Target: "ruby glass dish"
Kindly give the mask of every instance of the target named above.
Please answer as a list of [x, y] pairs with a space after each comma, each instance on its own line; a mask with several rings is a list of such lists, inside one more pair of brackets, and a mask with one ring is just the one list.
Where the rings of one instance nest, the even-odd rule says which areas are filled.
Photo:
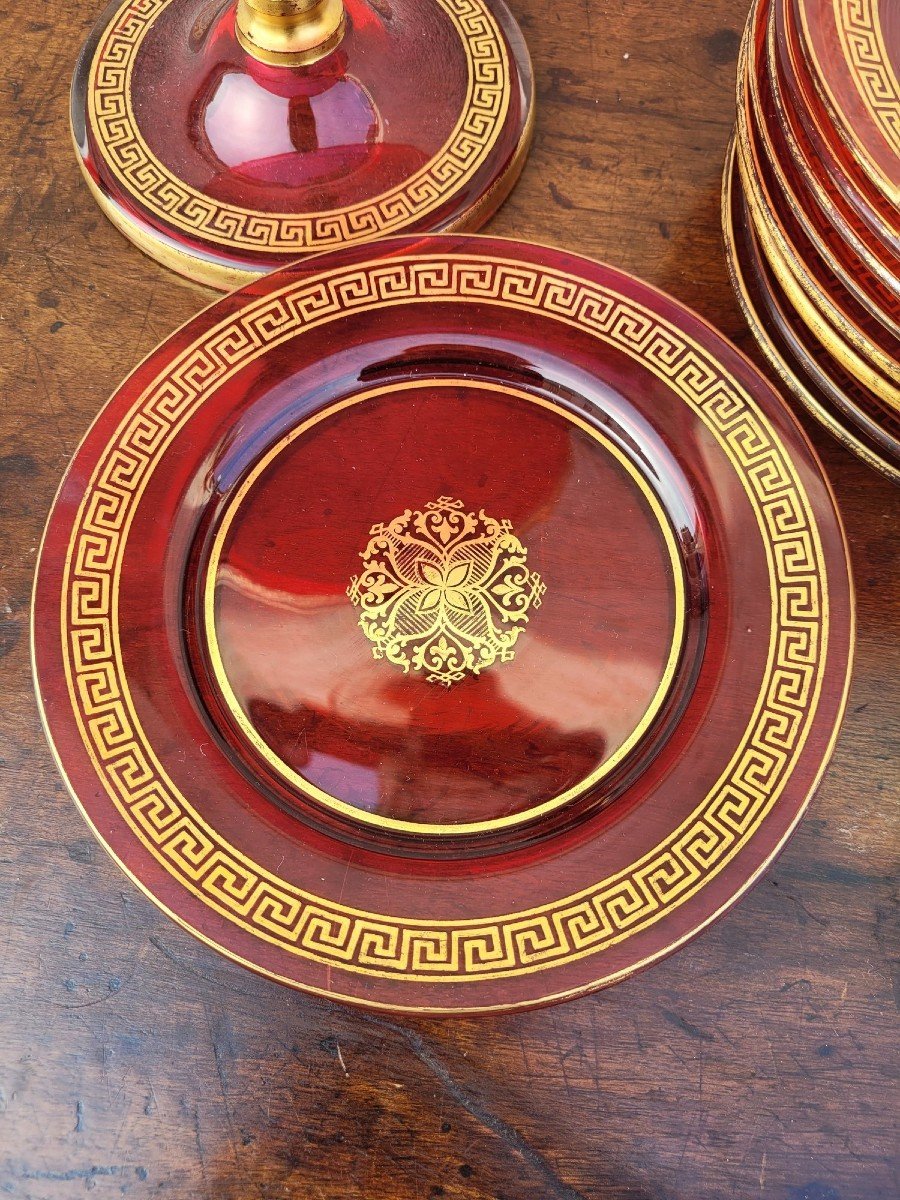
[[755, 0], [742, 42], [738, 68], [736, 137], [724, 172], [722, 216], [729, 266], [737, 297], [761, 350], [793, 396], [848, 448], [892, 478], [900, 480], [897, 437], [900, 406], [900, 246], [897, 218], [900, 181], [900, 85], [896, 79], [900, 31], [891, 6], [838, 0]]
[[[873, 316], [868, 306], [842, 283], [805, 232], [792, 204], [793, 197], [782, 187], [764, 149], [757, 110], [753, 103], [753, 82], [752, 40], [748, 35], [744, 46], [737, 128], [737, 153], [744, 183], [744, 193], [754, 219], [757, 235], [765, 246], [770, 266], [804, 318], [850, 373], [889, 402], [893, 397], [900, 407], [897, 386], [900, 379], [898, 356], [900, 340]], [[889, 294], [883, 298], [886, 306], [897, 299]]]
[[[775, 9], [770, 8], [764, 58], [756, 56], [756, 85], [762, 97], [771, 101], [774, 111], [773, 119], [763, 124], [776, 140], [770, 157], [794, 180], [799, 195], [805, 199], [808, 215], [820, 233], [831, 229], [852, 254], [851, 263], [855, 263], [855, 255], [859, 255], [866, 267], [887, 290], [895, 294], [894, 281], [897, 255], [900, 250], [900, 237], [893, 234], [875, 235], [849, 203], [820, 151], [815, 149], [803, 125], [786, 96], [777, 43]], [[866, 275], [864, 271], [861, 279], [856, 282], [866, 286]]]
[[795, 30], [814, 85], [818, 111], [826, 113], [826, 119], [888, 209], [893, 206], [896, 226], [896, 207], [900, 198], [900, 126], [897, 121], [897, 108], [900, 103], [900, 11], [896, 4], [867, 0], [786, 0], [789, 22]]
[[[897, 195], [890, 199], [877, 188], [862, 165], [859, 139], [849, 138], [835, 129], [831, 112], [823, 100], [824, 82], [813, 77], [799, 27], [799, 14], [790, 0], [773, 0], [775, 40], [781, 79], [787, 97], [828, 175], [856, 211], [864, 226], [896, 255], [898, 238]], [[900, 104], [897, 92], [895, 53], [887, 53], [881, 18], [887, 6], [868, 3], [859, 6], [856, 15], [848, 0], [831, 0], [847, 40], [852, 36], [850, 26], [857, 14], [865, 32], [856, 47], [865, 54], [867, 41], [877, 66], [873, 79], [880, 77], [886, 84], [883, 111], [887, 115]], [[834, 48], [828, 53], [829, 73], [832, 78], [844, 52]], [[805, 9], [806, 34], [817, 16], [811, 6]], [[900, 183], [896, 162], [899, 154], [895, 149], [894, 188]], [[843, 69], [849, 78], [851, 67], [847, 62]], [[848, 86], [845, 82], [839, 89], [846, 94]]]
[[737, 900], [784, 845], [822, 776], [844, 711], [852, 655], [853, 599], [843, 534], [828, 483], [796, 420], [756, 369], [697, 316], [635, 278], [562, 251], [490, 239], [443, 236], [351, 248], [279, 271], [216, 303], [169, 338], [125, 380], [86, 436], [63, 481], [46, 529], [34, 594], [34, 670], [48, 735], [72, 793], [98, 838], [153, 901], [206, 942], [261, 973], [314, 992], [379, 1009], [472, 1013], [544, 1003], [613, 983], [681, 945]]
[[771, 17], [766, 23], [762, 7], [760, 13], [763, 28], [757, 29], [754, 57], [747, 70], [750, 113], [749, 122], [759, 137], [761, 155], [769, 171], [775, 195], [780, 199], [779, 212], [787, 211], [800, 226], [811, 247], [811, 255], [887, 332], [900, 337], [900, 302], [895, 283], [895, 257], [863, 230], [835, 187], [824, 183], [811, 171], [812, 156], [801, 128], [791, 122], [790, 112], [784, 105], [776, 72], [770, 73], [771, 57], [767, 51], [775, 32]]

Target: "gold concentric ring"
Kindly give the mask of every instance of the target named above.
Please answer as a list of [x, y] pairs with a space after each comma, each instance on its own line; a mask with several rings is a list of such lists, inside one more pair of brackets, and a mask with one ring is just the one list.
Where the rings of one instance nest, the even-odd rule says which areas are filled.
[[[581, 781], [552, 798], [518, 812], [487, 820], [446, 824], [403, 820], [364, 810], [313, 784], [277, 755], [257, 731], [234, 692], [223, 659], [216, 627], [216, 588], [222, 553], [235, 517], [258, 480], [284, 450], [323, 421], [342, 411], [381, 396], [421, 388], [420, 380], [370, 388], [305, 420], [270, 449], [258, 462], [232, 498], [216, 531], [204, 577], [203, 602], [205, 636], [214, 677], [226, 704], [241, 732], [266, 763], [298, 790], [352, 821], [410, 834], [439, 835], [467, 835], [514, 827], [554, 812], [589, 791], [616, 768], [640, 742], [659, 713], [674, 680], [685, 639], [687, 606], [686, 583], [681, 555], [672, 527], [657, 496], [636, 466], [597, 426], [545, 399], [518, 388], [479, 380], [478, 388], [508, 396], [557, 414], [590, 438], [621, 467], [638, 490], [660, 529], [670, 565], [674, 602], [672, 634], [661, 678], [646, 710], [623, 743]], [[457, 387], [466, 381], [458, 379], [429, 380], [429, 388]]]

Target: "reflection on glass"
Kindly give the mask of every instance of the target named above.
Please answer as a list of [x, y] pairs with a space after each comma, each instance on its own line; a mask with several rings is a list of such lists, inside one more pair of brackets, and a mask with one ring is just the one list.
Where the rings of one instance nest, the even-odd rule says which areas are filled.
[[377, 139], [378, 123], [372, 102], [360, 85], [350, 78], [333, 80], [331, 86], [321, 92], [288, 96], [273, 94], [250, 76], [228, 71], [218, 80], [198, 120], [213, 155], [222, 166], [251, 179], [292, 188], [341, 176], [350, 164], [358, 165], [364, 156], [366, 147]]

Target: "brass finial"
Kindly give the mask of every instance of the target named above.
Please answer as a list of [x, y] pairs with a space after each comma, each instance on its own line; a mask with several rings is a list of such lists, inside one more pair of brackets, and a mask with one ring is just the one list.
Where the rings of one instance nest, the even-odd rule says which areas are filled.
[[338, 45], [344, 32], [344, 0], [238, 0], [236, 16], [236, 30], [239, 41], [246, 51], [261, 61], [272, 65], [295, 66], [308, 65], [324, 57]]

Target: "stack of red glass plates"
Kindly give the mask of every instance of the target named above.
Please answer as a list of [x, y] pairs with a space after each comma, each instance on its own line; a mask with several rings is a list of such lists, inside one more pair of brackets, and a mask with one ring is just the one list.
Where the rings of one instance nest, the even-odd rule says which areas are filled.
[[895, 480], [900, 480], [900, 218], [897, 205], [900, 198], [900, 7], [873, 0], [757, 0], [747, 24], [739, 67], [736, 133], [724, 176], [723, 217], [733, 283], [746, 316], [764, 354], [793, 394], [844, 444]]

